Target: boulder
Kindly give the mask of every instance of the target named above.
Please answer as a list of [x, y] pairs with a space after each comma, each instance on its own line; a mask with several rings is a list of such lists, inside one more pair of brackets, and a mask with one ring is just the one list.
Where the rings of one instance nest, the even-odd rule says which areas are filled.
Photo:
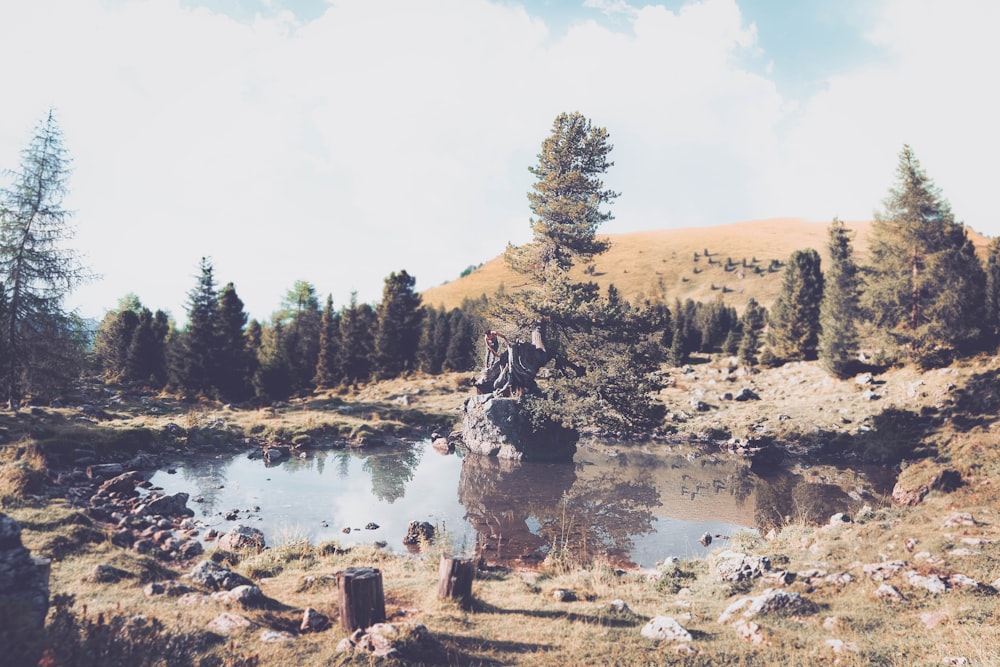
[[684, 628], [674, 618], [666, 616], [656, 616], [645, 625], [640, 632], [641, 636], [658, 641], [681, 642], [691, 642], [693, 638], [689, 631]]
[[300, 625], [300, 632], [319, 632], [325, 629], [329, 626], [330, 622], [329, 617], [308, 606], [304, 611], [302, 621]]
[[720, 578], [725, 581], [736, 582], [747, 580], [763, 576], [763, 574], [771, 569], [771, 564], [768, 556], [755, 556], [729, 550], [725, 550], [716, 554], [716, 570]]
[[266, 545], [263, 533], [259, 530], [252, 527], [242, 525], [238, 525], [218, 539], [218, 547], [229, 551], [250, 550], [259, 552], [264, 550]]
[[770, 588], [763, 591], [760, 595], [744, 597], [729, 605], [719, 618], [718, 623], [723, 624], [727, 623], [739, 612], [746, 619], [770, 615], [785, 615], [814, 613], [817, 608], [815, 604], [795, 592]]
[[512, 460], [565, 461], [572, 460], [579, 436], [578, 432], [552, 422], [539, 426], [534, 424], [517, 399], [493, 397], [490, 393], [469, 397], [463, 407], [462, 440], [464, 445], [470, 452]]
[[190, 494], [183, 492], [156, 497], [136, 509], [135, 514], [157, 515], [167, 517], [194, 516], [194, 511], [187, 507], [187, 502]]
[[253, 585], [252, 581], [210, 560], [205, 560], [198, 564], [187, 576], [198, 585], [215, 590], [231, 590], [239, 586], [248, 585]]
[[403, 543], [409, 545], [415, 545], [433, 540], [436, 530], [434, 526], [428, 522], [411, 521], [408, 526], [406, 534], [403, 539]]
[[24, 617], [37, 628], [43, 627], [49, 604], [49, 582], [50, 560], [32, 557], [21, 541], [21, 527], [16, 521], [4, 514], [0, 513], [0, 606], [17, 605], [23, 609]]

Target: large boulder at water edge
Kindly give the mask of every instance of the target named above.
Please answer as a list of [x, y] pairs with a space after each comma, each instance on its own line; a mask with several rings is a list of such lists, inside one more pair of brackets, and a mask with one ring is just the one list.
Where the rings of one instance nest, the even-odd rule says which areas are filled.
[[462, 440], [465, 446], [470, 452], [513, 460], [556, 461], [572, 461], [579, 435], [576, 431], [551, 422], [541, 427], [533, 424], [517, 399], [495, 397], [489, 394], [471, 396], [463, 406]]
[[49, 604], [49, 582], [50, 560], [32, 557], [21, 541], [21, 527], [17, 522], [4, 514], [0, 514], [0, 606], [16, 606], [23, 611], [23, 615], [38, 628], [43, 627]]

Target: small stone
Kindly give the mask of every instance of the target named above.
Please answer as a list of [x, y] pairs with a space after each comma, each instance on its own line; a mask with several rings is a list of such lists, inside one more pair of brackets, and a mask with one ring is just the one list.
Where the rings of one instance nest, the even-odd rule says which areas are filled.
[[230, 635], [241, 631], [247, 628], [251, 625], [251, 621], [244, 617], [227, 612], [218, 616], [208, 623], [208, 629], [223, 635]]
[[294, 639], [290, 633], [281, 631], [265, 630], [260, 634], [260, 641], [267, 643], [280, 643], [289, 642]]
[[620, 599], [615, 599], [610, 603], [609, 608], [611, 612], [616, 613], [622, 614], [627, 613], [631, 611], [628, 605], [624, 600]]
[[880, 599], [892, 602], [899, 602], [904, 600], [903, 596], [896, 588], [889, 584], [883, 583], [878, 588], [875, 593], [875, 596]]
[[689, 642], [693, 640], [691, 634], [672, 617], [664, 616], [656, 616], [643, 627], [640, 633], [644, 638], [660, 641], [685, 642]]

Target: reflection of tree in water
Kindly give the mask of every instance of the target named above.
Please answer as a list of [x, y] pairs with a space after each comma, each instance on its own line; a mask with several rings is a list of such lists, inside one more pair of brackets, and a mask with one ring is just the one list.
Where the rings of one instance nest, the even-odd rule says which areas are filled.
[[540, 532], [552, 546], [580, 559], [587, 560], [598, 554], [627, 557], [634, 545], [634, 537], [653, 532], [653, 515], [651, 509], [661, 504], [660, 494], [649, 479], [637, 480], [624, 479], [619, 472], [605, 473], [596, 479], [578, 480], [560, 501], [562, 507], [558, 518], [546, 520]]
[[459, 499], [466, 510], [466, 517], [476, 529], [478, 542], [489, 558], [497, 560], [542, 558], [554, 545], [586, 559], [600, 553], [623, 555], [631, 550], [634, 536], [651, 532], [653, 520], [652, 508], [660, 504], [660, 497], [654, 485], [646, 481], [625, 480], [616, 472], [593, 479], [579, 479], [575, 465], [568, 463], [521, 463], [470, 454], [463, 462], [459, 486]]
[[363, 464], [363, 469], [371, 475], [373, 493], [378, 499], [391, 504], [397, 500], [404, 497], [407, 483], [412, 480], [415, 470], [421, 459], [421, 452], [415, 447], [410, 446], [400, 449], [393, 449], [391, 454], [380, 453], [367, 455]]
[[183, 479], [192, 483], [196, 490], [191, 499], [201, 499], [193, 505], [200, 507], [203, 515], [208, 516], [216, 513], [219, 500], [219, 490], [225, 486], [227, 479], [227, 471], [233, 462], [233, 458], [207, 458], [186, 462], [179, 471]]
[[849, 511], [855, 501], [839, 486], [832, 484], [808, 482], [800, 475], [784, 472], [758, 478], [756, 486], [756, 502], [754, 516], [755, 523], [759, 531], [763, 534], [774, 528], [779, 528], [791, 522], [800, 522], [812, 524], [824, 522], [832, 513]]

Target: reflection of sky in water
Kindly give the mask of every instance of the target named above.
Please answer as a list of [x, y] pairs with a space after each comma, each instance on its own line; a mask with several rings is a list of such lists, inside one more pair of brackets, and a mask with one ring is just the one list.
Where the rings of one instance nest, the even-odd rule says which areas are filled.
[[[172, 464], [178, 473], [156, 472], [151, 481], [166, 493], [187, 492], [196, 518], [224, 533], [239, 522], [262, 529], [270, 545], [302, 536], [314, 543], [333, 540], [345, 546], [384, 540], [393, 551], [404, 552], [403, 538], [410, 520], [425, 521], [447, 529], [454, 549], [469, 549], [476, 544], [475, 521], [482, 529], [501, 533], [504, 540], [526, 535], [525, 545], [559, 531], [569, 518], [574, 526], [588, 522], [591, 532], [587, 539], [625, 546], [634, 562], [647, 568], [668, 557], [697, 558], [729, 542], [717, 537], [708, 548], [698, 542], [703, 533], [730, 537], [754, 523], [756, 516], [782, 499], [815, 495], [819, 488], [789, 474], [765, 481], [750, 473], [744, 464], [709, 455], [692, 457], [665, 449], [631, 451], [613, 458], [581, 447], [572, 464], [508, 464], [476, 457], [468, 461], [463, 475], [463, 457], [438, 453], [426, 441], [408, 447], [355, 450], [324, 450], [271, 467], [245, 456], [191, 459]], [[224, 520], [225, 512], [239, 509], [238, 522]], [[828, 513], [850, 509], [832, 505]], [[364, 529], [369, 522], [380, 525], [376, 530]], [[346, 526], [354, 529], [349, 535], [341, 532]]]

